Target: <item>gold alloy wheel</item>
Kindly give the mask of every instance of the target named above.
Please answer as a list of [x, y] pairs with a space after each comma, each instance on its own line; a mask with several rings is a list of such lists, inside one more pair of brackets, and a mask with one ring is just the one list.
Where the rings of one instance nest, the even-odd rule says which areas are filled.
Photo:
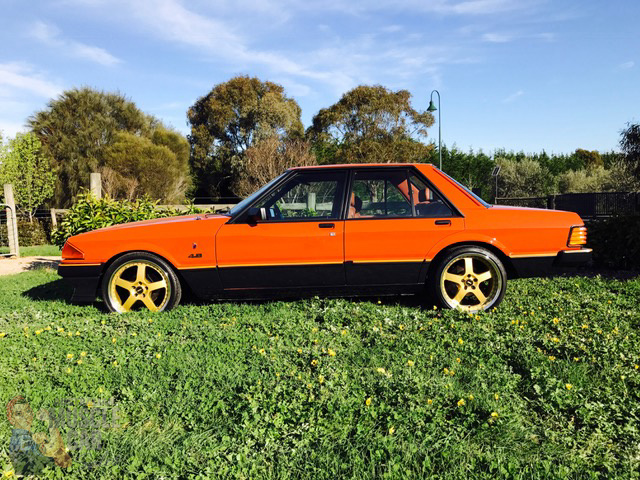
[[109, 299], [111, 304], [117, 312], [129, 312], [135, 307], [145, 308], [153, 312], [163, 310], [169, 301], [171, 294], [171, 286], [169, 278], [166, 272], [156, 264], [142, 260], [133, 260], [122, 265], [114, 272], [109, 281]]
[[502, 287], [503, 279], [498, 267], [489, 257], [476, 253], [465, 253], [452, 259], [442, 271], [440, 282], [440, 289], [443, 298], [450, 307], [472, 312], [484, 310], [494, 302], [500, 295]]

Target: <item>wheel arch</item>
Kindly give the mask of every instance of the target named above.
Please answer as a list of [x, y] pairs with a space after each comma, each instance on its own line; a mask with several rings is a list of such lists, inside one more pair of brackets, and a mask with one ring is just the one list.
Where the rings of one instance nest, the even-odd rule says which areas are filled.
[[495, 254], [502, 263], [507, 273], [508, 280], [509, 279], [517, 278], [517, 273], [508, 255], [503, 252], [500, 248], [495, 245], [486, 242], [478, 241], [462, 241], [453, 243], [440, 250], [432, 259], [429, 263], [424, 276], [424, 282], [429, 281], [428, 280], [440, 261], [450, 252], [453, 250], [461, 247], [472, 246], [485, 248]]

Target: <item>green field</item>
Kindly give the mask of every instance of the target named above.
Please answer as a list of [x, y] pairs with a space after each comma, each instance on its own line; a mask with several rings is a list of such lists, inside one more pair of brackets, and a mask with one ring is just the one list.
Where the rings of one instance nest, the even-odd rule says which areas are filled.
[[[61, 256], [61, 249], [54, 245], [40, 245], [36, 246], [20, 246], [20, 254], [22, 257], [35, 256]], [[0, 247], [0, 254], [9, 253], [9, 247]]]
[[[167, 314], [105, 315], [98, 305], [90, 307], [68, 305], [70, 291], [54, 272], [44, 270], [0, 278], [0, 362], [2, 407], [18, 393], [29, 399], [34, 412], [66, 398], [79, 399], [78, 411], [90, 412], [96, 403], [112, 398], [121, 416], [115, 427], [101, 430], [101, 448], [72, 451], [73, 465], [64, 478], [389, 478], [638, 478], [640, 474], [640, 277], [627, 281], [580, 277], [510, 281], [507, 297], [497, 311], [476, 316], [421, 307], [413, 300], [391, 299], [363, 301], [314, 299], [290, 302], [230, 303], [182, 306]], [[12, 468], [7, 454], [11, 430], [8, 421], [0, 422], [1, 464], [7, 472]], [[62, 425], [62, 434], [68, 439], [74, 432]], [[44, 430], [44, 423], [35, 421], [34, 430]], [[60, 470], [47, 474], [61, 479]], [[91, 461], [103, 462], [92, 469]]]

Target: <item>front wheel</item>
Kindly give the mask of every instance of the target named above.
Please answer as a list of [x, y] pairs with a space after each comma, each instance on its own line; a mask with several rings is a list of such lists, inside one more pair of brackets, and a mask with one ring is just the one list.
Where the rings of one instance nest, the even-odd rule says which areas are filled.
[[496, 306], [502, 301], [506, 290], [507, 276], [504, 266], [497, 256], [488, 250], [480, 247], [467, 246], [455, 249], [439, 261], [432, 276], [429, 280], [431, 293], [435, 299], [443, 308], [458, 309], [472, 313], [487, 310]]
[[131, 252], [115, 260], [106, 271], [102, 283], [102, 297], [108, 309], [113, 312], [122, 313], [139, 310], [146, 310], [154, 312], [169, 310], [179, 303], [181, 296], [181, 285], [173, 269], [162, 259], [152, 254], [145, 252]]

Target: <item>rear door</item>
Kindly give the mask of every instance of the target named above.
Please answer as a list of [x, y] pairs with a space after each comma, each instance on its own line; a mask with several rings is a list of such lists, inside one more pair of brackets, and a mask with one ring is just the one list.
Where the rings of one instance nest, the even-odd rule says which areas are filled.
[[354, 169], [348, 198], [349, 205], [345, 227], [345, 268], [348, 286], [414, 285], [420, 283], [420, 273], [425, 261], [425, 254], [438, 242], [447, 236], [464, 229], [464, 221], [447, 201], [413, 168], [382, 168], [378, 169]]

